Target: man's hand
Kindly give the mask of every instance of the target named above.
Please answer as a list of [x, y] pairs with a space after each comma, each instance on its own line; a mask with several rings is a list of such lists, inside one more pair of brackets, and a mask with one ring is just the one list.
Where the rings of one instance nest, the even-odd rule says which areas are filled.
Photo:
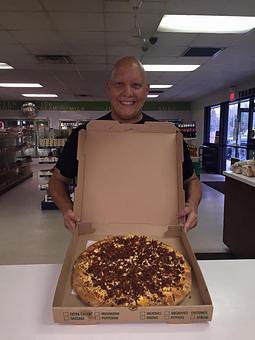
[[188, 179], [184, 182], [185, 194], [186, 201], [185, 206], [185, 208], [180, 212], [179, 213], [178, 217], [180, 218], [184, 218], [184, 231], [188, 231], [196, 226], [198, 221], [198, 208], [201, 198], [202, 195], [201, 186], [200, 182], [195, 173], [193, 171], [193, 175]]
[[77, 226], [77, 225], [80, 221], [80, 220], [75, 214], [71, 208], [64, 213], [63, 214], [64, 219], [64, 223], [67, 229], [68, 229], [72, 232], [74, 232]]
[[178, 214], [178, 218], [184, 218], [184, 229], [186, 232], [190, 230], [196, 226], [198, 221], [198, 214], [197, 209], [188, 205], [186, 205], [184, 209]]
[[73, 211], [73, 204], [70, 198], [68, 189], [70, 181], [70, 178], [64, 177], [57, 168], [55, 168], [53, 174], [50, 179], [49, 184], [49, 191], [55, 203], [63, 215], [66, 228], [73, 232], [76, 227], [78, 222], [80, 221]]

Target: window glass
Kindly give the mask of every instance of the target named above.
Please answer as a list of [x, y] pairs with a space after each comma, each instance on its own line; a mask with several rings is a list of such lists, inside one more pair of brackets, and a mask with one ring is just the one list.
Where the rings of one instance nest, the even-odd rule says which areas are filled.
[[248, 99], [249, 100], [241, 101], [240, 104], [240, 108], [249, 108], [250, 100]]
[[247, 145], [248, 135], [248, 126], [249, 112], [247, 111], [244, 111], [240, 112], [239, 132], [238, 135], [238, 145], [242, 146], [246, 146]]
[[254, 139], [255, 139], [255, 112], [253, 112], [252, 121], [252, 125], [251, 138]]
[[233, 145], [231, 144], [237, 144], [237, 139], [238, 123], [238, 119], [237, 115], [238, 111], [238, 103], [232, 103], [230, 104], [229, 105], [228, 118], [227, 137], [227, 144]]
[[226, 148], [226, 170], [230, 170], [231, 164], [231, 160], [234, 159], [237, 161], [238, 160], [246, 160], [247, 158], [247, 149], [245, 148], [227, 147]]
[[210, 119], [209, 132], [210, 130], [209, 138], [209, 142], [212, 143], [217, 143], [217, 137], [220, 127], [220, 106], [214, 106], [216, 107], [211, 107], [210, 112]]

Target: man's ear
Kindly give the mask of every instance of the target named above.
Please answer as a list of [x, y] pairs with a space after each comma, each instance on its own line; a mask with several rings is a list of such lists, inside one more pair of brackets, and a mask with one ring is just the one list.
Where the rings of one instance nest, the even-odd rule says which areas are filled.
[[147, 84], [146, 88], [147, 94], [149, 94], [150, 84]]

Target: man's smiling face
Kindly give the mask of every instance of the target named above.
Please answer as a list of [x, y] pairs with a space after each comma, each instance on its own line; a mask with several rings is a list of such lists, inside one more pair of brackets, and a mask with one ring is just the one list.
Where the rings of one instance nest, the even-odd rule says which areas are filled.
[[119, 122], [134, 123], [141, 119], [141, 110], [144, 104], [147, 95], [149, 91], [149, 86], [147, 82], [146, 75], [144, 71], [139, 64], [135, 63], [132, 59], [125, 59], [117, 65], [112, 74], [112, 76], [108, 84], [108, 94], [111, 102], [112, 110], [112, 118], [119, 121]]

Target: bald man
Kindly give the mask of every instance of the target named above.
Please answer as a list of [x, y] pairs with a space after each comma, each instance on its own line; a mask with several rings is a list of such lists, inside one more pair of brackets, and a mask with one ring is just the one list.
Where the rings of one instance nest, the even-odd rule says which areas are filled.
[[[105, 120], [115, 120], [121, 123], [127, 123], [142, 124], [147, 121], [157, 121], [153, 118], [146, 115], [141, 111], [149, 91], [149, 86], [146, 73], [140, 61], [133, 57], [124, 57], [115, 64], [112, 70], [110, 78], [107, 85], [107, 90], [111, 105], [111, 112], [98, 119]], [[76, 158], [78, 141], [78, 132], [82, 129], [86, 129], [86, 123], [73, 131], [64, 147], [49, 183], [49, 191], [55, 203], [62, 213], [64, 218], [65, 225], [69, 230], [74, 231], [80, 218], [73, 213], [73, 205], [69, 197], [68, 188], [71, 180], [77, 177], [78, 163]], [[185, 218], [184, 228], [187, 231], [196, 226], [197, 220], [198, 207], [201, 197], [201, 187], [198, 179], [194, 172], [188, 149], [186, 143], [184, 144], [183, 180], [186, 196], [186, 202], [185, 209], [178, 214], [180, 218]]]

